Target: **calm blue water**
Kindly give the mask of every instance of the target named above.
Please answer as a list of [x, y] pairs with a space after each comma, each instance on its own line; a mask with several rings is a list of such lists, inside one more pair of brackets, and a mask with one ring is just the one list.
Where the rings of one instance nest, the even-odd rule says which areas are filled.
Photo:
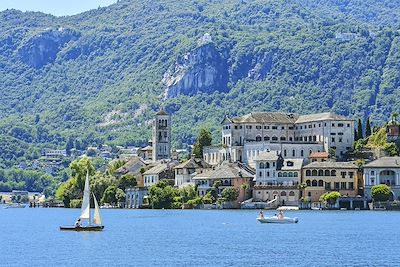
[[181, 210], [102, 210], [103, 221], [106, 227], [104, 232], [60, 232], [58, 226], [73, 223], [80, 211], [72, 209], [0, 209], [0, 266], [400, 266], [400, 212], [340, 211], [309, 211], [287, 212], [288, 216], [300, 218], [299, 224], [278, 225], [274, 224], [261, 224], [256, 221], [257, 211]]

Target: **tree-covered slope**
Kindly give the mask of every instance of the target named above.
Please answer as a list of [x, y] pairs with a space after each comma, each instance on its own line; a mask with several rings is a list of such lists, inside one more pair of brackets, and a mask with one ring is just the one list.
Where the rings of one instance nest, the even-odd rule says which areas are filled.
[[55, 17], [39, 13], [8, 10], [0, 13], [0, 140], [7, 145], [9, 154], [11, 140], [18, 140], [22, 146], [63, 146], [69, 137], [76, 139], [83, 145], [102, 143], [127, 144], [144, 144], [150, 136], [150, 121], [154, 112], [162, 106], [173, 114], [173, 135], [175, 146], [192, 143], [199, 127], [210, 127], [217, 137], [218, 123], [225, 114], [238, 115], [253, 111], [285, 111], [305, 113], [331, 110], [346, 115], [357, 117], [371, 116], [372, 121], [378, 122], [387, 119], [392, 111], [400, 109], [397, 95], [399, 91], [399, 38], [397, 20], [400, 9], [400, 3], [389, 1], [299, 1], [258, 0], [254, 1], [179, 1], [121, 0], [116, 4], [70, 17]]

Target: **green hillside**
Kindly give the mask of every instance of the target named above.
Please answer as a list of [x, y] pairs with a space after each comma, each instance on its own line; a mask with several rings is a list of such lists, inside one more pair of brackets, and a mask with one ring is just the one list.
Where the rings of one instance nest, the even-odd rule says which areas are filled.
[[[128, 145], [144, 145], [150, 136], [150, 121], [154, 112], [162, 106], [173, 115], [173, 135], [175, 148], [192, 144], [199, 128], [208, 127], [213, 130], [214, 141], [218, 142], [219, 123], [225, 114], [238, 115], [253, 111], [286, 111], [303, 113], [320, 112], [329, 110], [357, 118], [370, 116], [374, 123], [384, 122], [393, 111], [400, 110], [399, 93], [400, 74], [398, 20], [400, 13], [400, 3], [389, 1], [340, 1], [336, 0], [312, 1], [280, 1], [276, 0], [238, 1], [179, 1], [121, 0], [116, 4], [74, 16], [56, 17], [39, 13], [8, 10], [0, 13], [0, 148], [0, 157], [3, 165], [9, 166], [18, 158], [35, 157], [43, 146], [64, 147], [69, 138], [78, 141], [80, 147], [102, 143]], [[167, 87], [163, 78], [167, 74], [176, 78], [182, 70], [190, 72], [191, 78], [200, 75], [207, 68], [216, 75], [206, 87], [187, 87], [184, 91], [164, 100], [164, 93]], [[198, 42], [208, 32], [212, 41]]]

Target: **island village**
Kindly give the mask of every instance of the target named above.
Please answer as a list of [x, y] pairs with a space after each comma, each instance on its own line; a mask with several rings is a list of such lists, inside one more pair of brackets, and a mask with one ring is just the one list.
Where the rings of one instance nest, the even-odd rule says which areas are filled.
[[[173, 120], [170, 114], [162, 110], [154, 114], [152, 125], [152, 138], [147, 146], [143, 147], [126, 148], [120, 147], [118, 155], [112, 155], [111, 149], [106, 144], [99, 147], [88, 147], [86, 152], [79, 151], [78, 158], [94, 156], [99, 156], [111, 162], [117, 160], [123, 163], [115, 171], [116, 178], [130, 175], [136, 179], [136, 185], [125, 187], [124, 199], [114, 203], [102, 203], [104, 208], [114, 207], [131, 209], [148, 208], [156, 208], [151, 201], [150, 188], [163, 183], [179, 190], [188, 188], [194, 192], [195, 198], [188, 201], [182, 199], [169, 207], [176, 208], [224, 209], [274, 209], [282, 207], [306, 209], [397, 209], [400, 193], [400, 157], [390, 156], [390, 151], [379, 148], [367, 148], [365, 139], [360, 139], [354, 120], [331, 112], [305, 115], [280, 112], [254, 112], [238, 117], [221, 117], [221, 143], [216, 146], [203, 146], [199, 156], [191, 151], [184, 151], [173, 150], [171, 145]], [[366, 135], [383, 135], [387, 142], [397, 142], [400, 132], [396, 117], [394, 116], [383, 128], [378, 128]], [[36, 206], [49, 201], [41, 193], [13, 190], [8, 196], [8, 202], [25, 199], [30, 201], [30, 206]], [[44, 149], [42, 153], [45, 159], [59, 160], [67, 156], [66, 150]], [[50, 206], [64, 206], [65, 203], [50, 200]], [[380, 186], [386, 186], [383, 190], [390, 191], [383, 197]], [[374, 199], [372, 191], [374, 186], [379, 188]], [[53, 164], [49, 166], [57, 169], [57, 164]], [[24, 164], [20, 164], [20, 168], [27, 168]], [[7, 200], [3, 193], [3, 203]], [[363, 128], [358, 125], [358, 131]]]
[[[129, 159], [125, 165], [118, 170], [121, 175], [130, 172], [139, 178], [137, 186], [126, 189], [125, 208], [142, 208], [151, 206], [148, 199], [149, 187], [164, 179], [171, 181], [174, 187], [194, 186], [198, 196], [205, 198], [211, 190], [215, 190], [218, 197], [224, 196], [224, 191], [230, 190], [236, 192], [215, 203], [196, 202], [194, 207], [201, 208], [276, 208], [282, 206], [293, 206], [305, 209], [339, 208], [344, 209], [374, 209], [391, 208], [386, 206], [371, 206], [372, 197], [371, 190], [374, 185], [384, 184], [390, 187], [391, 193], [390, 200], [397, 200], [400, 195], [400, 157], [391, 157], [380, 149], [369, 151], [369, 160], [355, 160], [349, 157], [349, 152], [354, 150], [355, 124], [352, 119], [329, 112], [305, 115], [277, 112], [255, 112], [239, 117], [229, 117], [221, 118], [221, 126], [222, 130], [221, 145], [203, 147], [203, 158], [197, 158], [193, 155], [188, 159], [178, 162], [177, 151], [171, 151], [171, 128], [173, 121], [170, 115], [163, 110], [155, 114], [153, 125], [151, 146], [139, 149], [138, 154]], [[399, 126], [395, 123], [386, 125], [387, 136], [393, 141], [399, 137]]]

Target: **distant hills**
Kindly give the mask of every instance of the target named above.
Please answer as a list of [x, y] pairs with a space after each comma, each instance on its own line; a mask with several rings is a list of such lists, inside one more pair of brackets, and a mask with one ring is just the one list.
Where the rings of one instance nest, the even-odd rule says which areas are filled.
[[129, 145], [144, 145], [150, 137], [150, 121], [155, 111], [162, 107], [173, 114], [174, 147], [180, 147], [193, 143], [199, 127], [208, 127], [213, 131], [215, 142], [219, 142], [219, 123], [225, 114], [238, 115], [253, 111], [283, 111], [305, 113], [331, 111], [356, 118], [370, 117], [375, 124], [384, 122], [393, 111], [399, 111], [400, 55], [399, 25], [400, 2], [386, 0], [380, 1], [369, 0], [343, 1], [336, 0], [250, 1], [179, 1], [121, 0], [117, 4], [68, 17], [56, 17], [40, 13], [9, 10], [0, 13], [0, 141], [2, 164], [7, 164], [21, 158], [35, 158], [39, 148], [46, 146], [61, 147], [70, 139], [81, 147], [103, 143]]

